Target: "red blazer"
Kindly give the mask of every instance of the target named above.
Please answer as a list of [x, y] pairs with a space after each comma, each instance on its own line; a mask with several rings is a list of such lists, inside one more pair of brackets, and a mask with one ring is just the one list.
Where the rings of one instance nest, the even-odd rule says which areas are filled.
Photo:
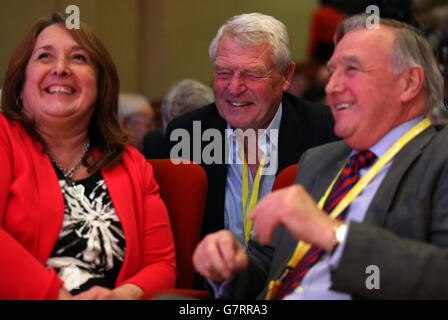
[[[42, 152], [42, 146], [33, 140], [17, 122], [10, 121], [0, 114], [0, 299], [57, 299], [59, 289], [63, 283], [57, 276], [54, 270], [45, 268], [46, 263], [58, 238], [64, 215], [64, 200], [55, 171], [47, 154]], [[135, 284], [147, 292], [153, 289], [174, 287], [177, 275], [174, 244], [169, 219], [166, 208], [158, 193], [158, 186], [153, 176], [152, 168], [138, 151], [132, 147], [128, 147], [120, 163], [107, 170], [101, 171], [104, 178], [114, 206], [123, 228], [126, 244], [126, 252], [124, 262], [116, 282], [116, 286], [128, 283]]]

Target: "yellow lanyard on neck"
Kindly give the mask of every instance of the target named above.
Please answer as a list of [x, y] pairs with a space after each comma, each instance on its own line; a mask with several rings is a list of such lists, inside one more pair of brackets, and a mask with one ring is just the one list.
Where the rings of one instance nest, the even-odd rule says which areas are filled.
[[249, 212], [247, 212], [247, 207], [249, 187], [248, 176], [249, 172], [248, 165], [243, 151], [243, 165], [242, 188], [243, 216], [245, 237], [246, 244], [250, 239], [250, 235], [252, 228], [253, 224], [253, 220], [249, 219], [248, 216], [255, 206], [258, 200], [258, 196], [262, 171], [264, 167], [265, 155], [263, 155], [258, 168], [256, 174], [253, 184], [252, 191], [249, 204]]
[[[345, 210], [354, 199], [358, 196], [385, 165], [409, 142], [431, 125], [429, 118], [426, 117], [407, 132], [398, 140], [394, 144], [374, 165], [353, 187], [337, 205], [330, 215], [331, 218], [337, 218], [339, 214]], [[303, 241], [299, 241], [292, 257], [288, 263], [286, 270], [280, 280], [275, 281], [271, 281], [266, 299], [274, 299], [284, 279], [289, 271], [293, 270], [311, 247], [311, 245]], [[338, 173], [324, 195], [320, 200], [318, 204], [319, 209], [322, 209], [333, 187], [342, 171], [345, 165]]]

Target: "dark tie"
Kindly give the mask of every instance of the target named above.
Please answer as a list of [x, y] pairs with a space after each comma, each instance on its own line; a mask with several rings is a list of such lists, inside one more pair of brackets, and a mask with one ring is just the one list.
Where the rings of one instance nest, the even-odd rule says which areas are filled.
[[[329, 215], [337, 205], [345, 196], [356, 183], [359, 179], [359, 171], [360, 169], [371, 165], [375, 159], [375, 155], [367, 149], [352, 156], [343, 170], [334, 186], [332, 191], [324, 207], [325, 210]], [[317, 246], [313, 245], [305, 255], [299, 262], [297, 266], [287, 275], [282, 284], [276, 297], [276, 299], [282, 299], [293, 291], [299, 285], [306, 274], [310, 269], [320, 258], [325, 251]], [[339, 220], [343, 220], [348, 211], [347, 208], [336, 218]]]

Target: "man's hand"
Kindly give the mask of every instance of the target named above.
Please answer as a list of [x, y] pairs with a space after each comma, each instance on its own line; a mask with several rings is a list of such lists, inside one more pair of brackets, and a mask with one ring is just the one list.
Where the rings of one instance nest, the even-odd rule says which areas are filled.
[[193, 262], [196, 270], [205, 277], [215, 282], [221, 282], [230, 278], [237, 273], [247, 268], [248, 262], [247, 256], [243, 248], [236, 238], [234, 237], [232, 233], [226, 230], [222, 230], [212, 234], [207, 235], [198, 245], [193, 255]]
[[250, 219], [254, 220], [254, 234], [259, 240], [263, 244], [269, 243], [272, 239], [272, 235], [276, 226], [280, 224], [284, 226], [295, 238], [320, 247], [329, 252], [334, 249], [335, 239], [334, 228], [340, 225], [342, 222], [330, 218], [327, 213], [320, 209], [314, 200], [301, 185], [293, 185], [293, 186], [279, 190], [269, 194], [259, 202], [250, 215]]

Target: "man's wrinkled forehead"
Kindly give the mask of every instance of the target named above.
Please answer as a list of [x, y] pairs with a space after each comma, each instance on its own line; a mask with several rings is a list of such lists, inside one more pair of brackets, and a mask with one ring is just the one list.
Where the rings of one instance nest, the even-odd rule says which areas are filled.
[[[389, 54], [392, 52], [395, 41], [397, 29], [382, 25], [380, 29], [372, 29], [360, 28], [351, 30], [342, 37], [336, 45], [333, 55], [327, 63], [327, 67], [330, 67], [335, 56], [337, 56], [342, 46], [345, 50], [348, 47], [352, 49], [368, 50], [372, 50], [372, 53], [382, 50], [386, 50]], [[360, 58], [355, 54], [347, 54], [337, 58], [344, 62], [351, 63], [360, 64]]]
[[395, 27], [388, 25], [382, 24], [380, 23], [378, 27], [379, 28], [368, 28], [363, 25], [363, 26], [360, 25], [344, 31], [340, 31], [338, 35], [334, 40], [335, 47], [336, 46], [348, 35], [353, 34], [351, 33], [361, 32], [371, 36], [378, 33], [382, 33], [386, 32], [387, 33], [395, 34], [400, 30]]

